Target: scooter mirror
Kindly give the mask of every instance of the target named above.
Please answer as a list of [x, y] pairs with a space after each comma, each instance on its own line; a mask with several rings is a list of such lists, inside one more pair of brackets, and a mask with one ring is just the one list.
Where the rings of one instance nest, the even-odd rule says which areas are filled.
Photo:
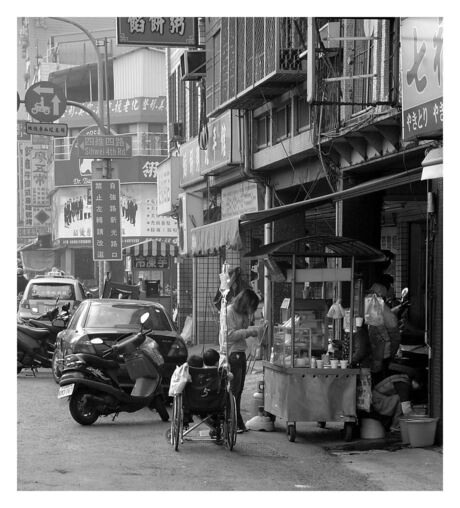
[[145, 313], [141, 316], [140, 321], [142, 324], [146, 324], [145, 323], [149, 318], [150, 314], [147, 312]]
[[103, 340], [99, 338], [95, 338], [90, 340], [91, 344], [103, 344]]
[[66, 326], [65, 322], [64, 320], [60, 318], [57, 318], [52, 321], [52, 325], [56, 328], [65, 328]]
[[406, 287], [402, 289], [401, 296], [403, 300], [406, 296], [407, 298], [408, 292], [409, 294], [409, 289]]

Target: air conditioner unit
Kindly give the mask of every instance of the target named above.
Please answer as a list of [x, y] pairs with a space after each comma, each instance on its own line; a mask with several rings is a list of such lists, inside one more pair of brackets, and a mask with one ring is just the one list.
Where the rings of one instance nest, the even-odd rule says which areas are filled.
[[179, 251], [180, 255], [190, 254], [191, 248], [191, 229], [203, 225], [203, 210], [202, 199], [191, 194], [181, 193], [178, 196], [179, 200], [178, 205], [178, 225], [179, 247]]
[[205, 76], [206, 72], [206, 51], [193, 50], [195, 51], [186, 51], [181, 55], [180, 60], [180, 76], [183, 81], [194, 81], [199, 80]]
[[170, 125], [170, 136], [172, 141], [183, 141], [184, 137], [184, 134], [183, 123], [179, 122], [175, 122], [171, 124]]
[[340, 40], [336, 40], [336, 38], [340, 37], [340, 22], [328, 22], [320, 28], [319, 32], [325, 47], [329, 49], [340, 48]]

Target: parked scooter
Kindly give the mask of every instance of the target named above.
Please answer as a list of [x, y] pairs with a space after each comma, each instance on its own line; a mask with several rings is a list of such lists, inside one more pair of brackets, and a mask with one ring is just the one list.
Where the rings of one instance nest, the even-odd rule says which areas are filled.
[[35, 377], [35, 372], [38, 367], [52, 368], [57, 334], [63, 329], [70, 318], [70, 304], [66, 304], [60, 310], [58, 306], [35, 319], [30, 319], [26, 322], [17, 322], [17, 373], [19, 374], [23, 368], [30, 368]]
[[[144, 324], [150, 316], [146, 313], [141, 316], [141, 328], [139, 333], [130, 334], [123, 337], [110, 347], [105, 345], [102, 339], [96, 337], [90, 341], [95, 349], [94, 354], [84, 353], [77, 353], [66, 356], [65, 365], [60, 382], [58, 398], [69, 398], [69, 409], [74, 420], [82, 425], [91, 425], [101, 416], [113, 414], [115, 418], [121, 411], [134, 412], [145, 407], [156, 409], [163, 421], [168, 421], [169, 415], [164, 404], [161, 383], [161, 366], [162, 358], [155, 341], [146, 339], [151, 330], [144, 329]], [[117, 373], [120, 368], [120, 361], [124, 361], [129, 375], [134, 382], [130, 393], [123, 389], [118, 380]], [[97, 356], [96, 349], [105, 348], [102, 356]], [[154, 349], [148, 352], [147, 344]]]

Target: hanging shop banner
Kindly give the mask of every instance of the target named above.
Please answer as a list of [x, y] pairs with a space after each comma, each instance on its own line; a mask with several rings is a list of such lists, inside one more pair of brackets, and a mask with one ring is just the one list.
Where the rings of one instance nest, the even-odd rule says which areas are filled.
[[93, 261], [99, 261], [122, 260], [122, 240], [120, 220], [120, 181], [115, 179], [103, 179], [101, 180], [93, 180], [91, 183], [92, 198], [93, 240]]
[[117, 45], [134, 45], [167, 47], [196, 47], [198, 44], [198, 27], [197, 18], [177, 17], [129, 17], [125, 18], [117, 18]]
[[442, 136], [443, 126], [443, 18], [402, 18], [401, 25], [402, 78], [403, 132], [403, 140], [407, 141], [416, 138]]
[[[123, 124], [136, 123], [166, 123], [167, 107], [166, 96], [159, 96], [155, 97], [140, 97], [109, 100], [110, 123], [113, 125], [123, 123]], [[79, 107], [68, 105], [64, 114], [59, 121], [68, 124], [69, 128], [80, 127], [84, 127], [90, 124], [94, 121], [90, 115]], [[84, 102], [84, 106], [99, 116], [99, 102]], [[107, 108], [104, 105], [104, 114]]]

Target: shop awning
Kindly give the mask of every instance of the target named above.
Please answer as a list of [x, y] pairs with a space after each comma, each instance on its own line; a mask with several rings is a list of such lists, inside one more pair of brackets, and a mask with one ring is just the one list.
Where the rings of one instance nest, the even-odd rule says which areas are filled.
[[307, 200], [256, 212], [247, 213], [240, 216], [240, 223], [243, 227], [275, 221], [287, 217], [293, 213], [315, 207], [324, 204], [328, 202], [333, 203], [337, 201], [354, 198], [376, 192], [410, 183], [416, 182], [421, 180], [422, 167], [418, 167], [403, 172], [364, 182], [348, 189], [325, 195], [312, 198]]
[[148, 240], [123, 248], [123, 254], [129, 256], [178, 256], [178, 249], [177, 245], [168, 242], [164, 242], [153, 240]]
[[191, 229], [191, 252], [195, 255], [204, 254], [222, 247], [226, 247], [234, 249], [238, 249], [242, 248], [242, 241], [240, 236], [239, 227], [240, 216], [238, 215], [217, 222]]
[[443, 177], [443, 147], [439, 147], [430, 150], [427, 154], [425, 158], [422, 162], [423, 171], [421, 179], [425, 180]]
[[354, 257], [358, 260], [363, 260], [376, 262], [385, 260], [385, 255], [382, 251], [359, 240], [346, 237], [331, 235], [310, 235], [308, 236], [275, 242], [261, 246], [245, 255], [246, 258], [267, 258], [272, 254], [286, 255], [293, 254], [293, 245], [297, 243], [299, 248], [294, 250], [307, 257]]

